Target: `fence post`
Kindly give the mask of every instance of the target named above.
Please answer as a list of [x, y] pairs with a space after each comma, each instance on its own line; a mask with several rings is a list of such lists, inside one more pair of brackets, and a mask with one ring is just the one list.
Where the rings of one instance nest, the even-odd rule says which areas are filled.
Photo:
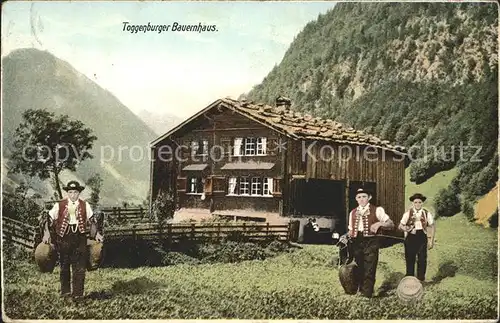
[[217, 236], [218, 240], [220, 237], [221, 229], [221, 225], [219, 222], [217, 225]]
[[121, 207], [119, 207], [117, 208], [118, 214], [118, 218], [121, 222]]
[[167, 235], [168, 233], [167, 241], [169, 246], [171, 246], [172, 242], [172, 225], [173, 224], [169, 223], [167, 225]]
[[288, 224], [287, 238], [286, 236], [287, 241], [290, 241], [290, 238], [292, 234], [292, 224], [290, 221]]
[[195, 225], [193, 222], [191, 225], [191, 237], [193, 241], [195, 238]]
[[140, 215], [141, 221], [143, 219], [144, 215], [142, 206], [140, 206]]
[[266, 238], [269, 239], [270, 235], [270, 224], [268, 221], [266, 224]]

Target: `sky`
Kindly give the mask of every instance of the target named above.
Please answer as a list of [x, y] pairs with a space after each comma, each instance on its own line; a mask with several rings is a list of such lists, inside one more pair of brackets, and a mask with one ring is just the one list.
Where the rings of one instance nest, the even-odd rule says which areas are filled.
[[[274, 65], [279, 64], [293, 39], [307, 23], [333, 7], [336, 3], [327, 1], [319, 2], [160, 2], [138, 1], [116, 2], [32, 2], [10, 1], [2, 4], [2, 58], [14, 49], [32, 47], [47, 51], [68, 62], [79, 71], [113, 94], [135, 113], [145, 110], [157, 114], [172, 114], [182, 118], [187, 118], [219, 98], [229, 96], [235, 98], [260, 83]], [[124, 22], [133, 25], [199, 25], [216, 25], [217, 32], [178, 31], [135, 33], [124, 30]]]

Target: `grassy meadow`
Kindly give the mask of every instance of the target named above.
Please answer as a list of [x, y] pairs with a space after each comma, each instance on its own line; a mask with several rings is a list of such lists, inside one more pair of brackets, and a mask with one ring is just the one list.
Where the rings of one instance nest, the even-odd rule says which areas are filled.
[[321, 245], [307, 245], [265, 260], [253, 260], [234, 263], [184, 264], [161, 267], [142, 267], [135, 269], [103, 268], [87, 273], [85, 307], [74, 303], [70, 300], [59, 298], [58, 267], [53, 273], [39, 274], [34, 263], [24, 260], [4, 261], [4, 296], [5, 314], [12, 319], [214, 319], [227, 318], [250, 319], [495, 319], [497, 315], [497, 231], [468, 223], [463, 215], [457, 215], [451, 218], [439, 219], [436, 246], [429, 252], [428, 271], [423, 300], [415, 306], [408, 306], [401, 303], [395, 293], [397, 285], [404, 274], [404, 260], [402, 244], [381, 250], [374, 298], [366, 299], [359, 296], [345, 295], [339, 281], [335, 259], [339, 252], [335, 246]]

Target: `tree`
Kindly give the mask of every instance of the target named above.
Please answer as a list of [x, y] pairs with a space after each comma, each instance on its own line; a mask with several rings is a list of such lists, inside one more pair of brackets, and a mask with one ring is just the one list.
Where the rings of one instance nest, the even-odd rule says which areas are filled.
[[42, 181], [52, 176], [53, 187], [61, 200], [62, 198], [61, 187], [59, 177], [60, 172], [65, 169], [75, 171], [78, 164], [87, 159], [93, 158], [89, 151], [97, 137], [92, 134], [92, 130], [88, 128], [80, 121], [71, 119], [66, 115], [56, 115], [43, 109], [29, 109], [23, 113], [23, 120], [15, 131], [14, 149], [12, 159], [14, 164], [13, 171], [39, 177]]
[[86, 185], [89, 186], [92, 190], [89, 202], [94, 209], [99, 204], [100, 196], [100, 191], [102, 187], [103, 180], [100, 175], [99, 173], [95, 173], [86, 181]]

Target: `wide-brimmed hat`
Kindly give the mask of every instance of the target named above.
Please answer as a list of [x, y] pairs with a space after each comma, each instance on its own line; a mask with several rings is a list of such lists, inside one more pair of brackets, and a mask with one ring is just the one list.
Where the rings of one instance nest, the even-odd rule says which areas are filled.
[[85, 188], [85, 187], [80, 185], [79, 182], [75, 181], [69, 181], [66, 186], [63, 187], [63, 190], [67, 191], [72, 190], [76, 190], [80, 192], [84, 190]]
[[412, 203], [415, 199], [420, 199], [423, 203], [426, 199], [427, 198], [423, 195], [419, 193], [416, 193], [412, 195], [409, 199]]
[[358, 189], [357, 189], [356, 193], [356, 197], [359, 193], [360, 194], [364, 193], [370, 195], [368, 196], [372, 196], [372, 192], [369, 190], [365, 188], [360, 188]]

